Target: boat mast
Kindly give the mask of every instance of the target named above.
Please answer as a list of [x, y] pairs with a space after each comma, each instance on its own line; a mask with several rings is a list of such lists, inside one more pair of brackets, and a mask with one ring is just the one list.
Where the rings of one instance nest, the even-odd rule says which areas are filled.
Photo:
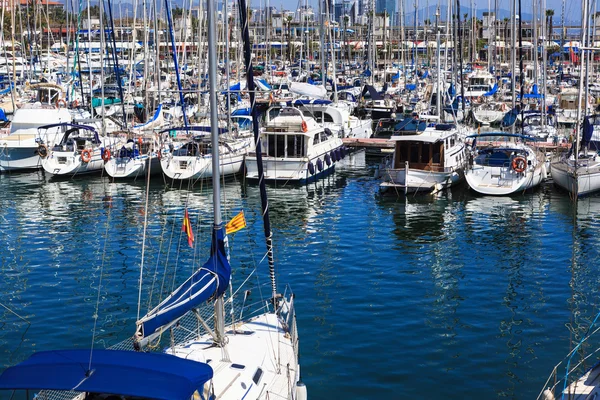
[[261, 139], [259, 133], [259, 113], [255, 99], [255, 84], [252, 78], [252, 70], [251, 51], [246, 2], [245, 0], [238, 0], [238, 5], [240, 16], [240, 23], [242, 27], [242, 38], [245, 62], [247, 85], [250, 101], [252, 121], [255, 144], [255, 151], [261, 202], [261, 207], [263, 219], [264, 233], [266, 239], [267, 255], [269, 266], [269, 273], [271, 281], [273, 306], [277, 307], [275, 302], [277, 293], [274, 264], [271, 227], [270, 226], [269, 209], [263, 170], [262, 152]]
[[441, 79], [441, 75], [440, 40], [440, 30], [439, 25], [440, 11], [439, 2], [436, 11], [436, 65], [436, 75], [437, 83], [436, 106], [437, 117], [442, 118], [441, 102], [442, 90]]
[[[216, 42], [216, 36], [214, 0], [206, 0], [207, 6], [208, 34], [208, 63], [210, 112], [211, 130], [212, 162], [213, 207], [214, 218], [213, 229], [218, 230], [222, 228], [222, 219], [220, 205], [220, 174], [218, 126], [217, 79]], [[219, 346], [224, 346], [224, 304], [222, 296], [218, 296], [215, 302], [215, 341]]]
[[[588, 4], [587, 0], [582, 0], [582, 11], [583, 17], [581, 38], [580, 59], [580, 68], [579, 87], [578, 94], [577, 113], [575, 135], [575, 150], [574, 148], [575, 164], [574, 174], [575, 176], [575, 182], [577, 182], [577, 165], [579, 153], [581, 121], [582, 117], [582, 105], [584, 85], [584, 62], [586, 54], [586, 41], [588, 26]], [[577, 193], [578, 189], [577, 187], [575, 193]]]

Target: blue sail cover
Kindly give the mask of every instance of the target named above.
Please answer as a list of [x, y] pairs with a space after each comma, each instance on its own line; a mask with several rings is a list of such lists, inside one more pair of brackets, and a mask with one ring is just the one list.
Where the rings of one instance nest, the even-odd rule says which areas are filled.
[[582, 146], [588, 146], [591, 140], [593, 135], [594, 127], [592, 121], [590, 121], [590, 118], [591, 117], [587, 116], [584, 118], [582, 130], [583, 131], [582, 140]]
[[231, 267], [227, 259], [224, 247], [224, 227], [213, 231], [211, 250], [211, 255], [206, 263], [168, 297], [136, 323], [138, 327], [135, 338], [138, 341], [152, 334], [159, 332], [162, 327], [176, 320], [194, 308], [213, 297], [217, 297], [223, 294], [228, 287], [231, 273]]
[[498, 88], [498, 87], [497, 83], [495, 83], [492, 89], [488, 92], [483, 95], [484, 96], [492, 96], [497, 92]]
[[30, 358], [19, 364], [4, 371], [0, 377], [0, 390], [68, 390], [129, 396], [138, 398], [176, 400], [189, 400], [197, 389], [202, 392], [203, 385], [213, 377], [212, 368], [207, 364], [189, 360], [166, 354], [113, 350], [94, 350], [92, 354], [91, 370], [89, 369], [90, 349], [84, 350], [70, 350], [48, 351], [34, 353]]
[[518, 107], [517, 109], [516, 107], [511, 110], [505, 114], [501, 122], [501, 126], [504, 127], [511, 127], [516, 122], [519, 112]]

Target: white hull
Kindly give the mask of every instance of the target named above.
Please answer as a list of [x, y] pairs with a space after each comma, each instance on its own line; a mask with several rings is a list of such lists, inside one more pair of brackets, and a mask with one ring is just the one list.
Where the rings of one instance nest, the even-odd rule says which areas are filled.
[[478, 193], [488, 195], [507, 195], [528, 190], [540, 184], [547, 174], [545, 165], [543, 162], [534, 169], [528, 168], [524, 173], [518, 173], [514, 171], [509, 167], [496, 167], [475, 165], [470, 169], [465, 172], [465, 177], [470, 187]]
[[[327, 147], [327, 151], [311, 157], [297, 158], [276, 158], [263, 155], [263, 171], [265, 180], [273, 182], [277, 181], [304, 184], [318, 179], [332, 173], [335, 169], [335, 166], [339, 161], [334, 160], [330, 155], [332, 151], [339, 151], [341, 154], [341, 139], [336, 139]], [[249, 180], [258, 181], [258, 170], [255, 156], [249, 155], [247, 158], [246, 168], [247, 168], [246, 176]], [[312, 174], [308, 164], [313, 164]], [[328, 164], [326, 159], [330, 160]]]
[[34, 145], [21, 147], [11, 147], [3, 146], [0, 142], [0, 172], [8, 172], [20, 170], [28, 170], [41, 168], [40, 158], [37, 154], [38, 145], [34, 143]]
[[353, 117], [345, 128], [342, 137], [357, 138], [370, 138], [373, 134], [372, 123], [372, 119], [360, 119]]
[[58, 176], [71, 176], [79, 174], [85, 174], [99, 172], [104, 168], [104, 162], [101, 157], [100, 148], [96, 148], [92, 153], [90, 162], [83, 162], [80, 152], [68, 151], [64, 152], [54, 151], [46, 158], [42, 160], [42, 167], [47, 173]]
[[583, 163], [580, 167], [576, 169], [573, 163], [565, 160], [556, 162], [553, 162], [551, 171], [554, 184], [564, 189], [577, 196], [583, 196], [600, 190], [600, 162]]
[[501, 121], [505, 113], [501, 111], [495, 110], [473, 110], [473, 117], [475, 121], [483, 125], [489, 125]]
[[462, 181], [464, 177], [462, 170], [445, 172], [435, 172], [409, 168], [407, 174], [405, 169], [386, 169], [383, 177], [385, 181], [380, 185], [381, 191], [394, 190], [403, 191], [404, 193], [425, 192], [431, 192], [435, 190], [440, 190], [448, 188]]
[[104, 168], [107, 174], [111, 177], [117, 179], [131, 179], [145, 176], [147, 171], [150, 171], [150, 174], [153, 175], [161, 172], [160, 160], [155, 156], [150, 157], [146, 155], [133, 158], [112, 158], [107, 162], [105, 163]]
[[[210, 178], [213, 176], [212, 163], [212, 157], [209, 155], [196, 157], [184, 156], [163, 157], [160, 162], [163, 173], [168, 177], [172, 179], [184, 180], [189, 179], [199, 179]], [[245, 158], [245, 153], [226, 157], [220, 157], [220, 176], [228, 176], [236, 174], [240, 172]]]

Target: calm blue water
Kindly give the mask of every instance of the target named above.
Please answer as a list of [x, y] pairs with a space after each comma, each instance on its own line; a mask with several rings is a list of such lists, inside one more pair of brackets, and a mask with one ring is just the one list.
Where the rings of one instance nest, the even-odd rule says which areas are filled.
[[[448, 398], [536, 398], [553, 366], [565, 356], [599, 310], [600, 196], [580, 200], [576, 210], [566, 195], [547, 185], [532, 193], [506, 198], [478, 197], [462, 186], [440, 197], [380, 198], [372, 164], [358, 164], [338, 171], [326, 181], [301, 188], [284, 187], [268, 188], [280, 284], [289, 283], [296, 292], [302, 373], [312, 399], [339, 398], [351, 399]], [[27, 324], [5, 308], [0, 308], [0, 367], [15, 364], [37, 350], [91, 346], [97, 302], [96, 346], [110, 346], [134, 334], [143, 237], [145, 185], [141, 182], [111, 183], [100, 177], [51, 182], [39, 174], [0, 175], [0, 303], [31, 323]], [[210, 186], [198, 184], [190, 191], [186, 183], [173, 189], [159, 178], [150, 187], [144, 275], [143, 280], [151, 284], [155, 275], [168, 277], [154, 281], [164, 292], [187, 276], [194, 263], [206, 258], [212, 203]], [[233, 283], [239, 285], [256, 265], [259, 271], [252, 284], [268, 284], [266, 263], [259, 263], [264, 253], [257, 187], [229, 180], [223, 191], [226, 219], [244, 208], [249, 226], [232, 237]], [[196, 231], [198, 252], [190, 250], [180, 228], [186, 203]], [[150, 290], [144, 287], [142, 312], [146, 311]]]

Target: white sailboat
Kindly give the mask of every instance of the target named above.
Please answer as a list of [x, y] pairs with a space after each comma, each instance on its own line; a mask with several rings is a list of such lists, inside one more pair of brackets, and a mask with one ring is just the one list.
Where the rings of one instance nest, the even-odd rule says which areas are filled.
[[[576, 105], [575, 132], [576, 139], [573, 146], [566, 156], [560, 156], [552, 160], [551, 167], [553, 182], [558, 186], [568, 191], [575, 197], [586, 195], [600, 190], [600, 156], [597, 151], [588, 152], [588, 146], [592, 138], [593, 132], [593, 125], [587, 118], [587, 123], [583, 123], [583, 129], [581, 129], [581, 122], [585, 104], [583, 97], [583, 87], [584, 79], [580, 79], [579, 86], [579, 91], [575, 100]], [[587, 19], [584, 14], [583, 28], [582, 33], [581, 77], [584, 77], [584, 64], [583, 60], [588, 60], [586, 53], [587, 33], [586, 29], [587, 23]], [[561, 123], [560, 116], [557, 116], [559, 125]], [[583, 130], [583, 137], [580, 136]]]
[[[169, 179], [186, 180], [195, 180], [213, 177], [212, 148], [213, 144], [210, 139], [210, 126], [190, 126], [168, 129], [167, 132], [185, 132], [191, 137], [182, 146], [167, 153], [162, 153], [160, 164], [163, 172]], [[220, 163], [217, 175], [230, 176], [240, 172], [247, 154], [254, 149], [254, 143], [251, 135], [246, 131], [238, 135], [231, 135], [223, 128], [217, 128], [220, 133], [219, 141]]]
[[[41, 145], [39, 150], [42, 168], [48, 173], [57, 176], [71, 176], [88, 173], [101, 172], [104, 166], [104, 155], [106, 150], [113, 152], [116, 145], [116, 140], [108, 137], [100, 137], [96, 129], [88, 125], [66, 124], [57, 124], [65, 131], [60, 141], [47, 150], [47, 155], [43, 156], [44, 152]], [[39, 129], [43, 130], [50, 129], [55, 129], [58, 125], [48, 125]]]
[[465, 176], [469, 187], [479, 193], [489, 195], [506, 195], [527, 190], [539, 185], [548, 175], [545, 153], [534, 146], [530, 146], [526, 141], [535, 139], [521, 135], [500, 132], [469, 136], [474, 139]]

